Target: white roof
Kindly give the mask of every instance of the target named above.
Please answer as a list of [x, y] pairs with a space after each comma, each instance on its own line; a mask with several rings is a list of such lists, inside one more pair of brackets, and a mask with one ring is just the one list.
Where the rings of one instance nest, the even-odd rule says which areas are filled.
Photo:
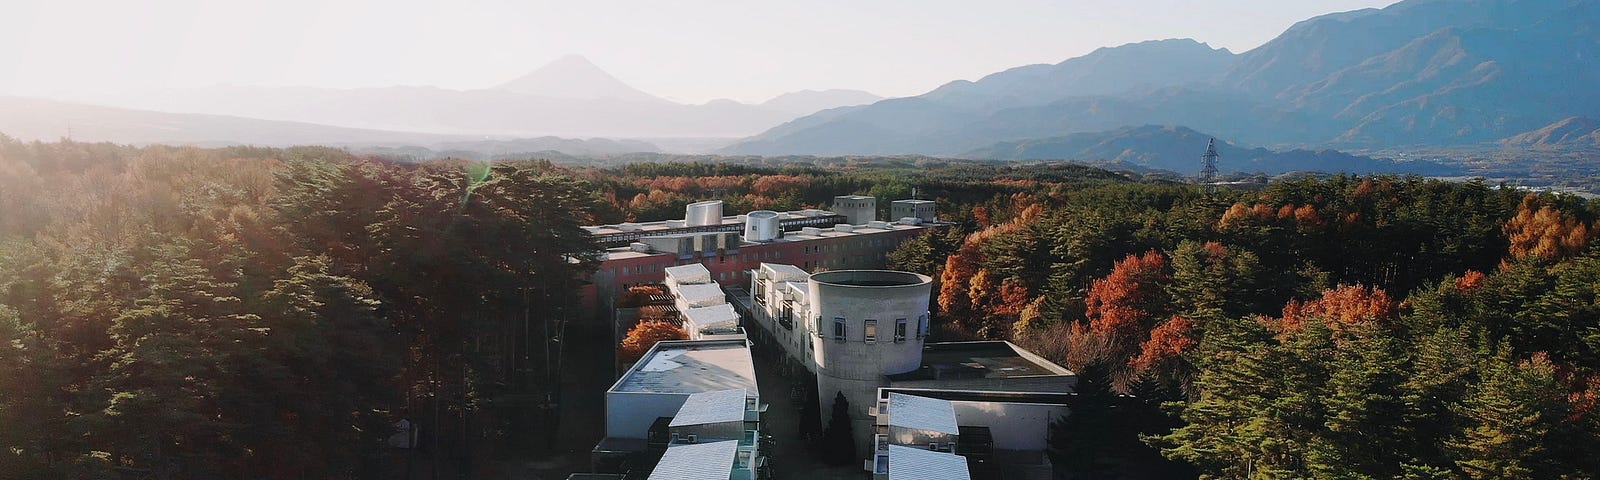
[[694, 326], [688, 328], [699, 329], [709, 329], [733, 327], [738, 324], [740, 317], [731, 304], [725, 303], [711, 306], [691, 308], [683, 313], [686, 318]]
[[891, 444], [888, 448], [888, 478], [892, 480], [970, 480], [966, 458], [959, 455]]
[[711, 274], [707, 268], [702, 263], [693, 263], [689, 264], [664, 268], [665, 277], [673, 280], [680, 284], [703, 284], [711, 282]]
[[737, 454], [738, 441], [731, 440], [718, 442], [672, 446], [667, 449], [647, 479], [651, 480], [728, 480], [731, 475], [734, 461]]
[[731, 389], [691, 394], [686, 400], [670, 423], [668, 427], [744, 421], [747, 393], [742, 389]]
[[803, 280], [809, 277], [809, 274], [802, 269], [790, 264], [766, 263], [762, 263], [760, 267], [773, 273], [776, 280]]
[[707, 284], [696, 284], [678, 285], [674, 291], [689, 307], [696, 307], [726, 304], [726, 295], [718, 284], [709, 283]]
[[712, 340], [708, 341], [670, 341], [662, 342], [617, 382], [611, 391], [680, 394], [690, 394], [709, 391], [736, 389], [755, 391], [756, 383], [752, 357], [744, 340]]
[[959, 433], [952, 402], [945, 400], [895, 393], [891, 392], [889, 396], [888, 423], [891, 427], [898, 427], [939, 432], [955, 435]]
[[805, 282], [784, 282], [788, 289], [798, 294], [802, 297], [806, 297], [809, 296], [809, 284]]

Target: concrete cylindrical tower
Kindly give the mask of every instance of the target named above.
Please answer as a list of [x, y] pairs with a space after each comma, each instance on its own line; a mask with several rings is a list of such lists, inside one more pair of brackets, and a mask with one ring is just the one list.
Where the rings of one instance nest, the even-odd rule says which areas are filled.
[[723, 202], [720, 200], [711, 200], [691, 203], [686, 206], [686, 210], [685, 225], [690, 227], [701, 226], [709, 226], [720, 225], [722, 221], [722, 216]]
[[827, 423], [836, 393], [842, 392], [849, 402], [857, 449], [863, 453], [869, 448], [875, 420], [867, 415], [867, 409], [876, 403], [876, 388], [889, 385], [885, 376], [915, 371], [920, 367], [923, 342], [918, 325], [926, 321], [931, 291], [931, 277], [914, 273], [882, 270], [841, 270], [814, 274], [808, 279], [810, 311], [818, 333], [813, 354], [817, 371], [818, 392], [823, 424]]
[[752, 242], [770, 242], [779, 237], [781, 233], [779, 213], [768, 210], [750, 211], [745, 217], [744, 240]]

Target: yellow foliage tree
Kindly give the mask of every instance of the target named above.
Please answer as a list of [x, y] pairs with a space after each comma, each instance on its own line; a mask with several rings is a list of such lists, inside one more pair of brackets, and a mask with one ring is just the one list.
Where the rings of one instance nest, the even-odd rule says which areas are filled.
[[1534, 256], [1548, 259], [1568, 256], [1578, 253], [1586, 247], [1588, 240], [1587, 226], [1580, 221], [1548, 205], [1542, 204], [1537, 194], [1529, 194], [1520, 202], [1517, 214], [1502, 228], [1509, 241], [1509, 253], [1512, 259]]

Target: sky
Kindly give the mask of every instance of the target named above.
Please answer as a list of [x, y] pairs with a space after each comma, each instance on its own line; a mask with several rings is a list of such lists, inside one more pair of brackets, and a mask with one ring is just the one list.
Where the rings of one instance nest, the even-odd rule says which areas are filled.
[[1013, 66], [1058, 62], [1104, 47], [1152, 39], [1191, 38], [1242, 53], [1271, 39], [1296, 22], [1316, 15], [1393, 4], [1394, 0], [993, 0], [623, 1], [463, 0], [0, 0], [0, 94], [57, 98], [84, 98], [154, 89], [235, 85], [343, 88], [424, 85], [459, 90], [485, 88], [516, 78], [564, 55], [581, 55], [635, 88], [666, 98], [695, 104], [720, 97], [755, 103], [788, 91], [849, 87], [891, 97], [917, 95], [954, 79], [972, 80]]

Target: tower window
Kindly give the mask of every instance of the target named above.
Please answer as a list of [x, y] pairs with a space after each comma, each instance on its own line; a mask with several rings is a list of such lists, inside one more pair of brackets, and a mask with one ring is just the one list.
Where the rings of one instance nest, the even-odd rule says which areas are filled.
[[877, 329], [876, 320], [870, 319], [864, 320], [864, 341], [867, 343], [875, 343], [877, 334]]
[[929, 334], [929, 323], [927, 314], [919, 315], [918, 332], [918, 337], [919, 339], [927, 337]]
[[895, 324], [894, 335], [894, 342], [898, 343], [902, 343], [906, 340], [907, 330], [907, 319], [897, 319]]
[[846, 320], [842, 317], [836, 317], [834, 320], [833, 336], [836, 341], [843, 342], [846, 340]]

